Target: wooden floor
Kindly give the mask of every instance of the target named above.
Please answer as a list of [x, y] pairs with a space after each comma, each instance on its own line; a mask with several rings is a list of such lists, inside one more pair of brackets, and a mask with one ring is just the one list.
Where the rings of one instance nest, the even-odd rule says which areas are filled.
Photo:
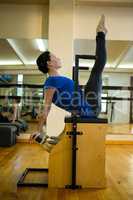
[[120, 135], [133, 135], [133, 124], [125, 124], [119, 123], [121, 124], [108, 124], [108, 127], [107, 134]]
[[[43, 148], [35, 144], [17, 144], [16, 146], [9, 148], [0, 148], [0, 200], [14, 200], [18, 199], [23, 200], [90, 200], [133, 200], [133, 145], [108, 145], [106, 148], [106, 164], [107, 184], [107, 188], [103, 190], [78, 190], [74, 191], [62, 189], [59, 190], [55, 189], [33, 188], [25, 188], [17, 189], [16, 184], [19, 177], [26, 167], [43, 167], [43, 168], [48, 166], [48, 153], [43, 150]], [[64, 174], [65, 176], [65, 169]]]

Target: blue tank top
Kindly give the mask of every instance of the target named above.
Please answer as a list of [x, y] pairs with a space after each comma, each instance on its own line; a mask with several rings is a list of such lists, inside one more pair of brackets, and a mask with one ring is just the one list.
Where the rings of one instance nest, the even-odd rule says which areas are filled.
[[49, 88], [55, 88], [56, 90], [53, 97], [52, 102], [57, 106], [71, 113], [74, 108], [74, 105], [76, 105], [77, 114], [80, 116], [89, 117], [95, 117], [95, 115], [89, 103], [85, 100], [84, 95], [84, 94], [80, 88], [78, 88], [78, 91], [75, 98], [74, 93], [74, 81], [66, 77], [62, 76], [51, 76], [47, 78], [44, 84], [44, 90], [48, 89]]

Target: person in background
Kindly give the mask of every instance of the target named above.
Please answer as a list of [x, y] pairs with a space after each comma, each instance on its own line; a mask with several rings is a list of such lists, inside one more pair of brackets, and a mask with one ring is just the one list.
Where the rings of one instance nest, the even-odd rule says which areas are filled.
[[12, 106], [12, 113], [11, 120], [13, 124], [14, 122], [19, 120], [20, 118], [20, 107], [19, 106], [21, 99], [20, 97], [16, 97], [13, 99]]

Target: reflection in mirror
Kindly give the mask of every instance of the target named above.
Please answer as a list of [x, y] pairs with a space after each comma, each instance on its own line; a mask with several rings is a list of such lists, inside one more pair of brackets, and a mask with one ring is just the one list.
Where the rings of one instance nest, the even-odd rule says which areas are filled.
[[[106, 68], [110, 68], [108, 70], [112, 69], [113, 70], [118, 71], [116, 70], [121, 71], [118, 69], [126, 69], [127, 73], [129, 69], [133, 69], [133, 41], [120, 41], [108, 40], [106, 41], [107, 53], [107, 58]], [[79, 54], [84, 54], [95, 55], [95, 50], [96, 44], [95, 40], [79, 39], [75, 39], [74, 44], [74, 55]], [[82, 60], [81, 58], [80, 62], [80, 66], [87, 66], [91, 68], [93, 67], [94, 61], [90, 60]]]
[[[39, 72], [36, 64], [36, 60], [39, 55], [44, 51], [48, 49], [48, 39], [14, 39], [8, 38], [6, 39], [0, 39], [0, 53], [1, 51], [0, 58], [0, 84], [24, 84], [43, 85], [46, 78], [46, 76]], [[3, 114], [6, 120], [12, 121], [14, 116], [14, 108], [17, 109], [17, 114], [16, 121], [22, 120], [29, 125], [32, 129], [29, 128], [28, 131], [32, 133], [35, 126], [33, 122], [37, 122], [37, 117], [38, 113], [42, 110], [43, 104], [43, 87], [39, 89], [40, 88], [16, 87], [0, 87], [0, 115]], [[20, 102], [13, 99], [7, 98], [1, 98], [7, 96], [11, 97], [16, 96], [20, 96], [21, 98]]]
[[[105, 69], [103, 75], [103, 86], [121, 86], [123, 87], [128, 86], [132, 86], [133, 88], [133, 85], [131, 85], [131, 74], [133, 74], [133, 41], [121, 41], [107, 40], [107, 45], [106, 43], [107, 51], [107, 61]], [[110, 97], [121, 98], [121, 100], [102, 100], [102, 107], [101, 112], [102, 110], [101, 116], [107, 117], [108, 118], [110, 129], [109, 127], [108, 131], [111, 135], [112, 133], [119, 134], [133, 134], [133, 128], [131, 120], [131, 116], [133, 112], [132, 100], [130, 99], [132, 91], [128, 90], [103, 90], [102, 98], [103, 97]], [[78, 54], [85, 55], [95, 55], [95, 50], [96, 44], [95, 40], [83, 39], [75, 39], [74, 42], [74, 55]], [[81, 59], [80, 62], [80, 66], [83, 67], [87, 67], [90, 69], [88, 70], [81, 70], [79, 74], [79, 79], [80, 85], [85, 85], [90, 75], [91, 70], [94, 64], [94, 60], [85, 60]], [[124, 100], [125, 97], [125, 99], [129, 98], [129, 100]]]

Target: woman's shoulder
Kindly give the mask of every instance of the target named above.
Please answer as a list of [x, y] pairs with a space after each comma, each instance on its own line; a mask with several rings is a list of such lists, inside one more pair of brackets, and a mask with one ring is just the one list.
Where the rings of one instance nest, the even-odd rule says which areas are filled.
[[44, 86], [45, 88], [50, 87], [62, 88], [64, 85], [70, 85], [72, 81], [70, 78], [63, 76], [49, 76], [46, 80], [44, 84]]
[[67, 80], [73, 81], [71, 80], [73, 79], [67, 78], [69, 77], [58, 75], [60, 76], [49, 76], [46, 80], [46, 81], [53, 80], [64, 80], [62, 79]]

